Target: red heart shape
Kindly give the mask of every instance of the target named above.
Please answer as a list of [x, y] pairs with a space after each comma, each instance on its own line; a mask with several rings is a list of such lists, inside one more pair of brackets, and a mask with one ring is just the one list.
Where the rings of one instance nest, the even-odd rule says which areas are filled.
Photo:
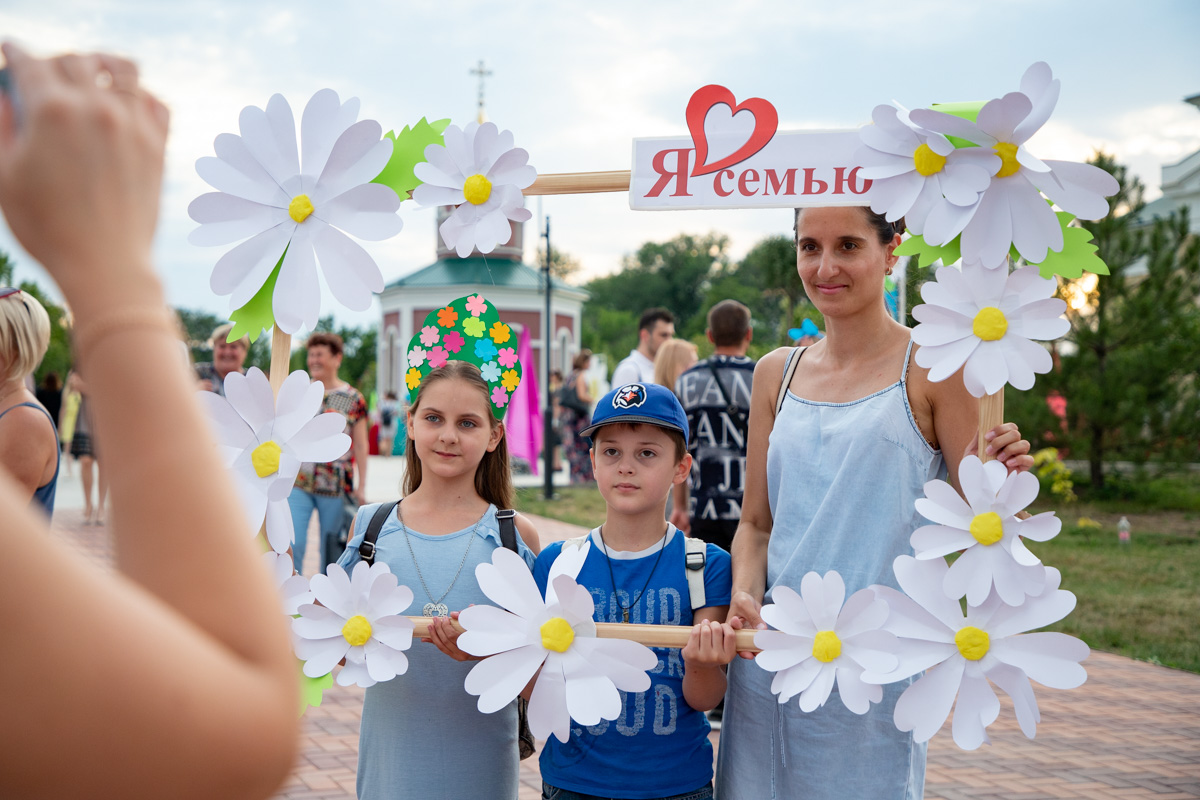
[[[698, 89], [689, 100], [686, 110], [686, 120], [696, 150], [696, 164], [691, 173], [693, 177], [712, 173], [741, 162], [759, 152], [773, 137], [777, 131], [778, 119], [777, 111], [769, 101], [761, 98], [750, 98], [737, 105], [733, 95], [726, 87], [713, 84]], [[711, 164], [705, 164], [708, 154], [708, 145], [704, 127], [704, 121], [710, 109], [717, 104], [726, 104], [731, 110], [731, 116], [743, 110], [750, 111], [755, 119], [755, 127], [748, 141], [732, 154]]]

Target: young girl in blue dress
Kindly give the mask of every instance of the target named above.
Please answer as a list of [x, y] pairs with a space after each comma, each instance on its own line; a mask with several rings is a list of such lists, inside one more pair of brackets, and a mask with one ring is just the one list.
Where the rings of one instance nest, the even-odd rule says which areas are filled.
[[[404, 496], [380, 530], [374, 558], [386, 564], [415, 595], [411, 612], [440, 617], [425, 644], [417, 643], [408, 651], [409, 667], [405, 675], [366, 689], [362, 716], [357, 781], [357, 794], [362, 800], [412, 798], [516, 798], [518, 790], [518, 727], [516, 703], [493, 714], [483, 714], [462, 686], [472, 663], [455, 645], [456, 636], [446, 612], [490, 602], [476, 584], [475, 565], [491, 561], [492, 551], [502, 546], [496, 512], [513, 506], [513, 491], [502, 422], [493, 414], [492, 388], [475, 365], [453, 360], [425, 374], [406, 418], [408, 442]], [[360, 558], [359, 547], [378, 504], [359, 509], [350, 543], [338, 564], [349, 571]], [[539, 546], [536, 532], [526, 519], [516, 516], [518, 552], [531, 567]]]

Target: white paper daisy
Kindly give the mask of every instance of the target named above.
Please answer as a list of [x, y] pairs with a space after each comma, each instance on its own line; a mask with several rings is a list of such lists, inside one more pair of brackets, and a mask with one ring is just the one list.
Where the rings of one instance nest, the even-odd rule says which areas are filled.
[[282, 256], [272, 300], [275, 323], [285, 332], [295, 333], [302, 325], [314, 329], [321, 309], [317, 262], [333, 296], [350, 310], [368, 310], [373, 293], [383, 290], [382, 274], [369, 254], [349, 236], [372, 241], [386, 239], [400, 232], [399, 197], [389, 187], [371, 182], [388, 162], [393, 147], [375, 120], [356, 121], [359, 103], [355, 97], [342, 104], [334, 91], [325, 88], [311, 97], [302, 114], [300, 150], [292, 110], [281, 94], [272, 95], [265, 110], [252, 106], [244, 108], [238, 121], [241, 135], [221, 134], [215, 141], [216, 156], [198, 159], [197, 172], [218, 191], [202, 195], [189, 205], [189, 216], [202, 225], [189, 235], [190, 243], [214, 247], [241, 241], [217, 261], [209, 284], [218, 295], [231, 295], [231, 308], [238, 309], [250, 301], [271, 277]]
[[760, 667], [776, 673], [771, 688], [782, 705], [798, 694], [801, 711], [811, 712], [825, 704], [836, 681], [841, 700], [848, 710], [864, 715], [872, 703], [882, 700], [882, 686], [861, 681], [864, 670], [880, 673], [889, 672], [897, 666], [895, 635], [880, 629], [888, 615], [887, 603], [876, 598], [872, 589], [859, 590], [845, 602], [845, 585], [839, 573], [830, 570], [823, 578], [815, 572], [809, 572], [802, 578], [800, 595], [785, 585], [772, 589], [772, 603], [761, 608], [762, 619], [778, 630], [757, 632], [754, 638], [755, 645], [762, 650], [754, 659]]
[[310, 677], [319, 677], [328, 673], [344, 658], [346, 662], [336, 681], [345, 687], [354, 684], [366, 688], [404, 673], [409, 665], [404, 651], [412, 645], [414, 623], [400, 614], [412, 603], [413, 595], [409, 588], [398, 584], [396, 576], [382, 562], [369, 566], [360, 560], [355, 566], [350, 576], [337, 564], [330, 565], [326, 574], [315, 575], [309, 584], [318, 603], [299, 606], [300, 617], [293, 621], [296, 655], [305, 662], [304, 674]]
[[1012, 698], [1017, 719], [1026, 736], [1033, 739], [1040, 716], [1030, 679], [1050, 688], [1071, 689], [1086, 681], [1086, 672], [1080, 664], [1091, 651], [1081, 640], [1058, 632], [1025, 633], [1061, 620], [1075, 607], [1075, 595], [1058, 589], [1061, 577], [1056, 569], [1048, 568], [1045, 591], [1015, 607], [1004, 604], [994, 592], [981, 606], [970, 609], [964, 616], [960, 603], [942, 592], [947, 568], [945, 560], [921, 561], [902, 555], [894, 561], [895, 575], [904, 593], [882, 586], [872, 587], [891, 609], [885, 628], [899, 637], [899, 666], [889, 673], [864, 673], [863, 680], [876, 683], [895, 682], [927, 670], [923, 676], [906, 689], [897, 702], [893, 720], [901, 731], [912, 731], [916, 742], [927, 741], [939, 730], [953, 707], [953, 739], [959, 747], [970, 751], [989, 741], [985, 729], [999, 717], [1000, 705], [989, 679]]
[[859, 132], [864, 145], [858, 152], [858, 159], [864, 166], [862, 176], [873, 181], [871, 208], [891, 222], [904, 217], [907, 229], [932, 243], [941, 244], [957, 236], [970, 219], [982, 191], [988, 187], [991, 177], [1000, 167], [1000, 158], [992, 152], [979, 148], [957, 148], [941, 134], [923, 129], [909, 121], [907, 115], [888, 105], [879, 105], [873, 111], [874, 124], [862, 127]]
[[1038, 478], [1029, 472], [1009, 473], [1002, 463], [993, 460], [984, 465], [977, 456], [967, 456], [960, 464], [958, 477], [967, 501], [947, 482], [936, 479], [925, 484], [925, 497], [916, 500], [916, 510], [935, 524], [918, 528], [910, 538], [917, 560], [939, 559], [955, 552], [961, 552], [946, 574], [943, 588], [948, 597], [956, 599], [965, 597], [970, 605], [979, 606], [988, 598], [993, 586], [1003, 602], [1013, 606], [1020, 605], [1027, 596], [1040, 594], [1045, 587], [1046, 570], [1038, 558], [1024, 546], [1022, 537], [1045, 542], [1060, 533], [1061, 522], [1053, 512], [1045, 512], [1022, 520], [1014, 516], [1035, 500], [1039, 490]]
[[552, 734], [564, 743], [569, 739], [571, 719], [586, 727], [617, 718], [623, 709], [619, 691], [642, 692], [651, 686], [647, 671], [658, 665], [658, 658], [649, 648], [632, 641], [596, 638], [592, 595], [574, 579], [590, 545], [565, 550], [550, 570], [545, 601], [524, 561], [509, 549], [495, 549], [491, 562], [478, 565], [475, 572], [481, 589], [490, 599], [509, 610], [488, 606], [474, 606], [461, 611], [459, 621], [468, 630], [459, 637], [458, 647], [473, 655], [488, 656], [471, 670], [464, 683], [467, 692], [479, 696], [478, 709], [491, 714], [514, 700], [540, 668], [528, 708], [529, 725], [535, 737], [546, 738]]
[[1044, 261], [1048, 250], [1062, 251], [1064, 242], [1061, 226], [1041, 193], [1066, 211], [1082, 219], [1100, 219], [1110, 210], [1104, 198], [1118, 191], [1117, 180], [1096, 166], [1072, 162], [1039, 160], [1026, 149], [1025, 143], [1046, 123], [1056, 104], [1061, 86], [1046, 63], [1038, 61], [1027, 70], [1021, 81], [1021, 89], [984, 104], [975, 122], [931, 109], [914, 110], [911, 115], [912, 122], [942, 134], [959, 137], [994, 152], [1002, 162], [961, 235], [961, 246], [964, 263], [981, 262], [992, 269], [1003, 264], [1012, 245], [1030, 264]]
[[925, 304], [913, 308], [913, 317], [919, 321], [911, 337], [920, 346], [915, 355], [916, 363], [930, 370], [929, 380], [941, 382], [962, 368], [965, 388], [975, 397], [996, 393], [1007, 383], [1020, 390], [1032, 388], [1035, 374], [1047, 373], [1052, 367], [1052, 358], [1045, 348], [1031, 340], [1053, 340], [1067, 333], [1070, 323], [1061, 316], [1067, 307], [1063, 300], [1052, 297], [1057, 287], [1056, 280], [1039, 277], [1037, 266], [1026, 266], [1011, 272], [988, 269], [979, 264], [964, 264], [961, 271], [951, 266], [938, 269], [935, 281], [927, 281], [920, 290]]
[[462, 130], [451, 124], [444, 133], [445, 146], [430, 145], [424, 150], [427, 161], [414, 166], [414, 174], [424, 182], [413, 191], [413, 199], [423, 206], [455, 205], [456, 209], [439, 228], [444, 243], [461, 257], [468, 257], [474, 248], [487, 254], [511, 238], [510, 221], [524, 221], [531, 218], [531, 213], [523, 207], [522, 191], [536, 180], [536, 170], [528, 164], [528, 153], [523, 149], [513, 147], [513, 134], [508, 131], [499, 132], [495, 123], [471, 123]]
[[231, 470], [255, 532], [265, 523], [268, 542], [275, 552], [285, 552], [294, 537], [294, 529], [287, 500], [302, 462], [328, 462], [340, 457], [350, 448], [351, 440], [344, 432], [345, 420], [341, 415], [319, 413], [324, 389], [303, 371], [293, 372], [284, 380], [276, 400], [266, 375], [257, 368], [252, 368], [244, 375], [234, 372], [225, 377], [225, 397], [208, 392], [196, 392], [214, 425], [222, 457]]
[[315, 598], [311, 591], [308, 577], [295, 573], [292, 555], [272, 551], [263, 554], [262, 559], [272, 576], [273, 581], [279, 592], [284, 615], [295, 616], [300, 606], [314, 602]]

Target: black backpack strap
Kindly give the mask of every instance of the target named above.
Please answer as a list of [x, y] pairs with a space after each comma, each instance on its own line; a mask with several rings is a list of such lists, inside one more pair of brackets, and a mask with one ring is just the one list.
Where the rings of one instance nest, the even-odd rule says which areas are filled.
[[515, 522], [515, 517], [517, 512], [513, 509], [505, 509], [501, 510], [497, 510], [496, 515], [499, 526], [500, 537], [503, 547], [514, 552], [518, 552], [517, 537], [517, 532]]
[[376, 552], [376, 543], [382, 527], [388, 517], [400, 502], [396, 501], [390, 504], [381, 504], [374, 513], [369, 523], [363, 539], [358, 548], [361, 559], [370, 566], [374, 564]]

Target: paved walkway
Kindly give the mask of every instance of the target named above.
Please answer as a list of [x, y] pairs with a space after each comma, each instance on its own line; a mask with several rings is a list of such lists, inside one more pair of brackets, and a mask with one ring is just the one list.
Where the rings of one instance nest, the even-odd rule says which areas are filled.
[[[989, 729], [993, 744], [972, 752], [961, 751], [952, 742], [948, 725], [930, 744], [925, 798], [948, 800], [1038, 800], [1045, 798], [1104, 800], [1108, 798], [1170, 800], [1200, 797], [1200, 676], [1098, 652], [1085, 661], [1090, 680], [1075, 691], [1038, 690], [1042, 719], [1036, 740], [1026, 740], [1016, 724], [1010, 703], [1003, 697], [1001, 718]], [[322, 706], [308, 711], [303, 723], [300, 753], [296, 767], [278, 796], [278, 800], [319, 800], [354, 797], [359, 724], [363, 690], [336, 686], [327, 692]], [[111, 554], [106, 528], [82, 525], [82, 492], [68, 480], [61, 488], [54, 528], [99, 563], [107, 564]], [[402, 469], [398, 459], [372, 459], [367, 496], [378, 501], [395, 495]], [[522, 763], [520, 800], [535, 800], [541, 795], [536, 756]], [[540, 517], [536, 521], [544, 543], [579, 534], [584, 529]]]

